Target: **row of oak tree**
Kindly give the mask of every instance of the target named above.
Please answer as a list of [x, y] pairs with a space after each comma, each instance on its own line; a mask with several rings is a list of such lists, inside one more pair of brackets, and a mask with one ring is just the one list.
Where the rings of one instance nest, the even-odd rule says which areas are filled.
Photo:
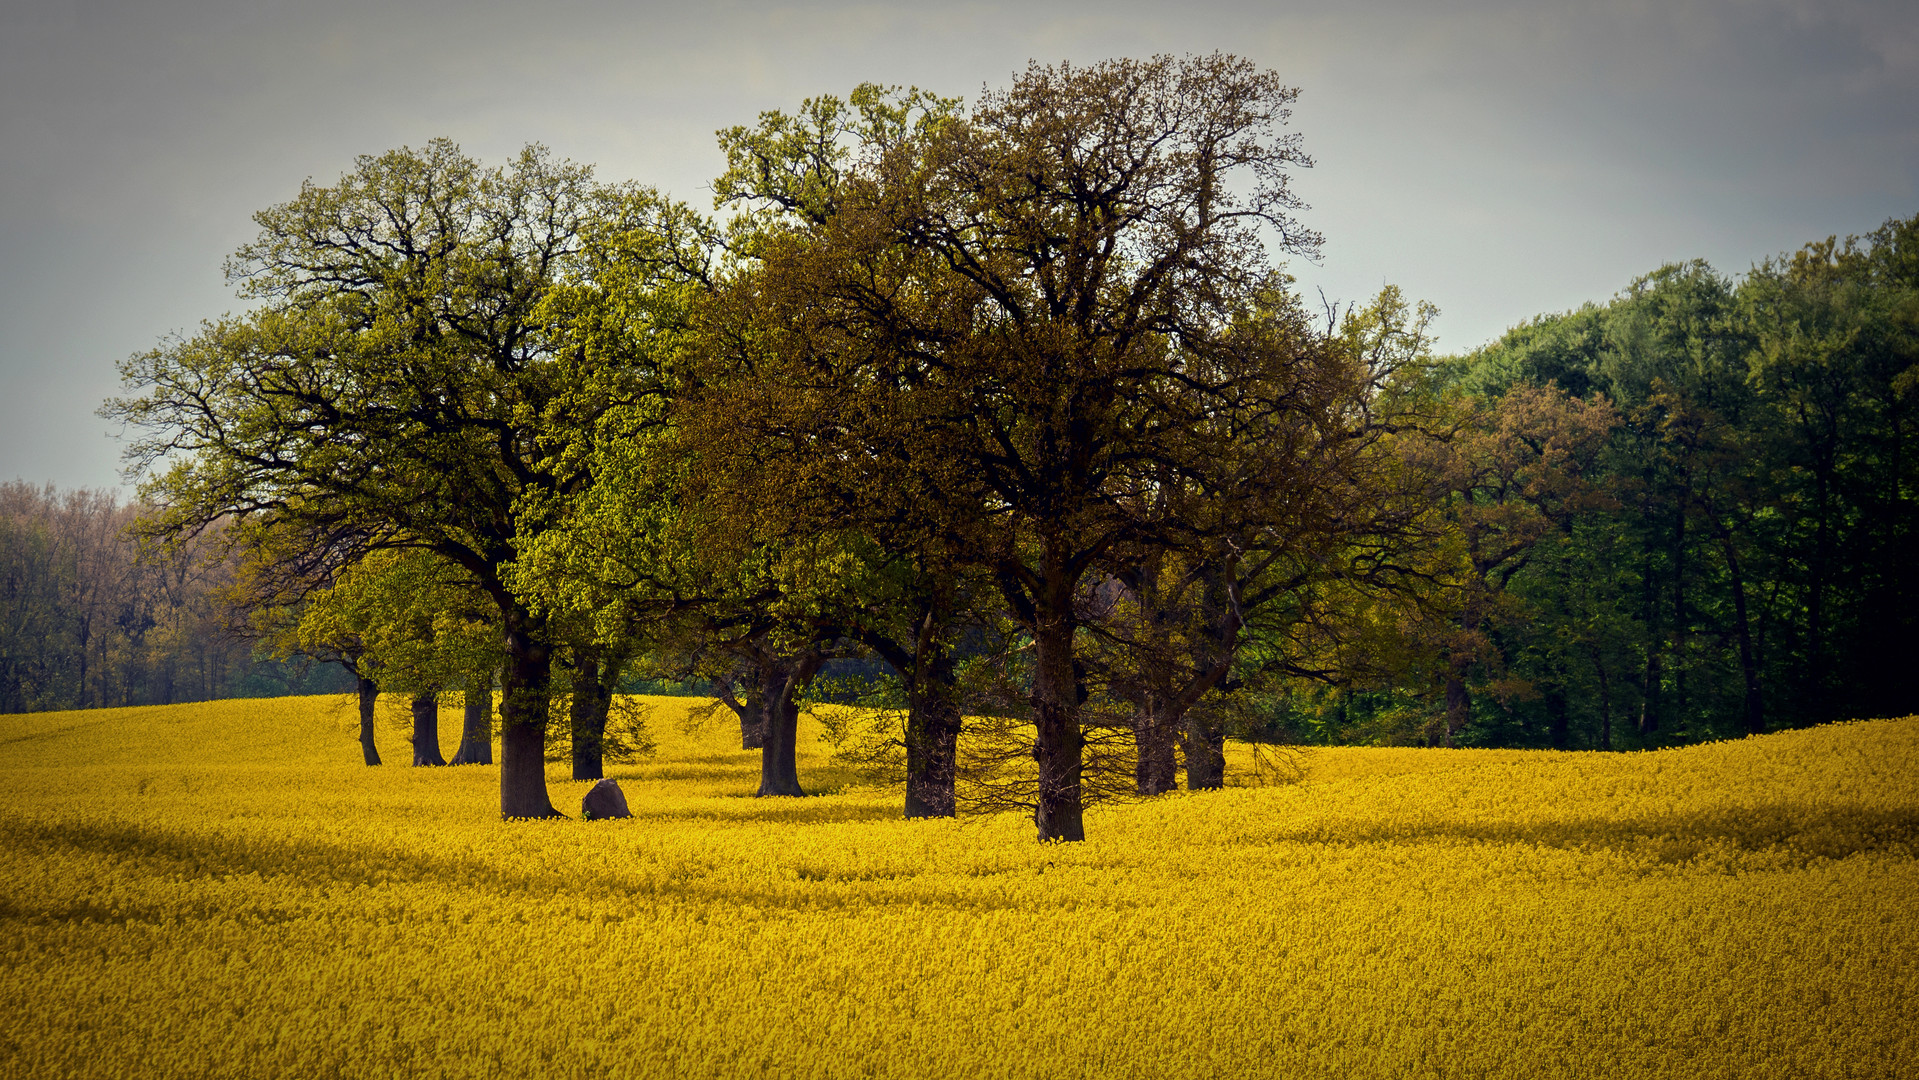
[[[229, 261], [228, 277], [259, 305], [127, 361], [128, 394], [106, 408], [144, 434], [131, 451], [156, 510], [143, 527], [154, 540], [217, 536], [239, 567], [231, 596], [279, 652], [332, 656], [427, 703], [443, 688], [500, 686], [501, 813], [551, 816], [543, 762], [557, 730], [582, 777], [644, 737], [610, 718], [620, 678], [705, 679], [762, 753], [761, 795], [800, 795], [794, 745], [801, 702], [837, 664], [885, 669], [860, 697], [899, 722], [862, 745], [903, 770], [908, 816], [949, 816], [963, 804], [1030, 809], [1042, 839], [1082, 839], [1085, 805], [1121, 793], [1223, 783], [1225, 738], [1337, 704], [1407, 736], [1450, 746], [1529, 698], [1510, 640], [1529, 620], [1523, 573], [1554, 558], [1582, 578], [1564, 543], [1580, 522], [1624, 514], [1620, 432], [1670, 442], [1671, 380], [1574, 384], [1572, 361], [1547, 362], [1545, 322], [1463, 362], [1429, 356], [1430, 310], [1389, 288], [1368, 304], [1308, 310], [1279, 261], [1317, 251], [1288, 180], [1311, 161], [1284, 125], [1295, 91], [1243, 60], [1220, 55], [1031, 68], [972, 103], [870, 84], [719, 133], [729, 167], [714, 183], [717, 218], [530, 148], [506, 166], [486, 169], [446, 142], [359, 159], [353, 172], [255, 216], [261, 232]], [[1696, 586], [1686, 634], [1652, 633], [1641, 697], [1700, 637]], [[1624, 684], [1623, 639], [1607, 640], [1601, 678]]]

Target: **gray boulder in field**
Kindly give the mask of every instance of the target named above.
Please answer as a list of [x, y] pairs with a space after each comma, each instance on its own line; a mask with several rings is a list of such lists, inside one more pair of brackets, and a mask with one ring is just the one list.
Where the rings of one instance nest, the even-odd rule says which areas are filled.
[[594, 820], [632, 817], [624, 795], [617, 783], [611, 779], [600, 779], [583, 798], [581, 812], [583, 820]]

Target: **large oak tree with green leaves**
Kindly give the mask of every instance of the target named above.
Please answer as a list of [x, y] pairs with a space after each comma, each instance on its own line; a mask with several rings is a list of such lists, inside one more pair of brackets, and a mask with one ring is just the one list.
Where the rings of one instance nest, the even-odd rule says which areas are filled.
[[1278, 494], [1364, 430], [1362, 382], [1348, 356], [1274, 324], [1294, 312], [1275, 254], [1311, 254], [1319, 238], [1298, 224], [1289, 173], [1310, 164], [1295, 135], [1281, 132], [1296, 92], [1243, 59], [1218, 55], [1028, 68], [1004, 91], [987, 91], [968, 111], [939, 99], [862, 87], [849, 105], [816, 98], [797, 116], [767, 113], [757, 129], [725, 133], [731, 168], [717, 187], [721, 198], [748, 207], [754, 265], [736, 294], [758, 308], [735, 335], [741, 368], [811, 404], [784, 416], [825, 415], [848, 422], [812, 425], [806, 437], [814, 461], [841, 471], [847, 504], [898, 515], [904, 490], [938, 501], [913, 523], [946, 533], [946, 548], [983, 567], [1032, 643], [1033, 809], [1042, 839], [1082, 839], [1083, 669], [1077, 650], [1086, 590], [1114, 551], [1193, 543], [1195, 527], [1241, 528], [1236, 517], [1183, 514], [1187, 498], [1262, 507], [1244, 483]]
[[531, 146], [505, 167], [484, 168], [446, 140], [363, 158], [334, 185], [306, 184], [295, 199], [256, 214], [260, 235], [235, 253], [226, 273], [258, 307], [132, 357], [121, 368], [129, 393], [105, 409], [143, 432], [128, 453], [151, 498], [166, 507], [154, 530], [189, 535], [226, 518], [320, 540], [348, 538], [364, 548], [407, 547], [428, 550], [460, 567], [497, 608], [503, 633], [501, 812], [509, 819], [552, 816], [542, 765], [555, 639], [546, 617], [512, 588], [505, 574], [539, 515], [526, 510], [592, 481], [576, 442], [609, 405], [656, 393], [679, 291], [699, 268], [690, 217], [645, 188], [597, 183], [589, 170]]

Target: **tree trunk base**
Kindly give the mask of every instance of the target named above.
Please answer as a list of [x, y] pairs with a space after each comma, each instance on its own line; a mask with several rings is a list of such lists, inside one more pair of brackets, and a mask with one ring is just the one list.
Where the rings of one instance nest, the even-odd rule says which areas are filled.
[[544, 765], [545, 732], [534, 724], [514, 724], [502, 731], [501, 813], [505, 820], [565, 817], [551, 805], [545, 784]]
[[904, 816], [909, 819], [957, 816], [954, 788], [957, 740], [961, 724], [959, 708], [947, 700], [929, 697], [909, 703], [906, 734], [907, 770]]
[[1035, 634], [1035, 668], [1032, 693], [1035, 733], [1034, 755], [1037, 767], [1036, 825], [1040, 841], [1084, 841], [1082, 773], [1085, 745], [1080, 725], [1080, 683], [1074, 655], [1074, 626], [1067, 616], [1044, 622]]
[[438, 715], [439, 709], [437, 695], [430, 693], [415, 696], [411, 703], [413, 722], [413, 767], [443, 766], [447, 764], [440, 750], [438, 735]]
[[1057, 801], [1049, 805], [1044, 799], [1035, 816], [1039, 841], [1080, 842], [1085, 840], [1082, 806], [1076, 802]]
[[1213, 731], [1206, 722], [1196, 715], [1188, 714], [1184, 742], [1188, 791], [1221, 790], [1224, 785], [1225, 760], [1223, 750], [1224, 734]]
[[1140, 796], [1153, 797], [1177, 789], [1176, 731], [1173, 719], [1156, 705], [1141, 710], [1135, 718], [1135, 732], [1137, 749], [1136, 790]]
[[375, 745], [375, 712], [378, 690], [375, 681], [360, 676], [357, 681], [358, 706], [360, 723], [360, 741], [366, 766], [378, 766], [383, 763]]
[[485, 689], [468, 689], [464, 695], [462, 736], [460, 745], [451, 764], [493, 764], [492, 731], [492, 693], [489, 680]]

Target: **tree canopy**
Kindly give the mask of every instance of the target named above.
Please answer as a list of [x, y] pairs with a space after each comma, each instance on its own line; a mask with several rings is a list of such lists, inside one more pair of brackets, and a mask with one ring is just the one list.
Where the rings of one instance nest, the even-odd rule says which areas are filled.
[[228, 277], [263, 305], [128, 360], [122, 374], [135, 395], [111, 403], [108, 412], [148, 432], [129, 452], [135, 463], [154, 469], [148, 493], [166, 508], [153, 529], [179, 536], [227, 519], [330, 541], [347, 537], [363, 548], [410, 547], [429, 551], [464, 570], [498, 610], [507, 658], [502, 715], [502, 813], [510, 817], [547, 816], [543, 752], [553, 642], [545, 618], [509, 586], [504, 573], [524, 538], [527, 506], [591, 481], [567, 441], [611, 401], [646, 395], [658, 363], [647, 331], [670, 317], [642, 305], [582, 303], [581, 295], [623, 294], [681, 280], [684, 268], [667, 249], [683, 212], [642, 188], [596, 183], [589, 170], [530, 147], [507, 168], [484, 169], [444, 141], [363, 159], [334, 186], [305, 185], [297, 199], [255, 215], [262, 232], [228, 264]]
[[743, 744], [762, 751], [761, 796], [801, 794], [793, 749], [800, 708], [835, 687], [884, 708], [858, 758], [897, 763], [908, 817], [1017, 805], [1047, 840], [1080, 840], [1090, 801], [1223, 785], [1226, 739], [1639, 747], [1919, 706], [1895, 663], [1915, 640], [1913, 404], [1919, 367], [1918, 218], [1767, 261], [1736, 282], [1697, 262], [1659, 268], [1606, 304], [1535, 319], [1463, 357], [1431, 354], [1432, 309], [1389, 287], [1365, 303], [1306, 305], [1286, 267], [1319, 251], [1291, 177], [1313, 163], [1286, 124], [1296, 91], [1244, 59], [1220, 54], [1030, 67], [972, 102], [870, 83], [723, 131], [713, 218], [531, 147], [505, 166], [485, 168], [445, 141], [383, 154], [256, 216], [260, 232], [226, 268], [253, 307], [131, 358], [109, 413], [142, 431], [129, 456], [147, 475], [144, 537], [212, 545], [294, 644], [417, 697], [501, 678], [501, 813], [550, 816], [544, 776], [554, 695], [565, 695], [575, 778], [599, 777], [602, 750], [644, 740], [607, 720], [623, 672], [699, 683], [739, 714]]

